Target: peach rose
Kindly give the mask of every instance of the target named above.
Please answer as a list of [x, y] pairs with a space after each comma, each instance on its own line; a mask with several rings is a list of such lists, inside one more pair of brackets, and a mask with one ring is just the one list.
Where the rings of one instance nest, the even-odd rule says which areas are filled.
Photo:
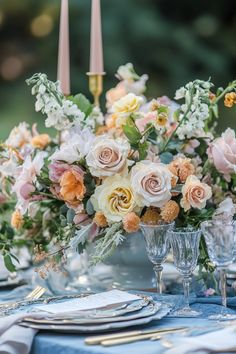
[[85, 195], [86, 189], [84, 185], [84, 181], [83, 174], [79, 173], [76, 169], [71, 169], [65, 172], [64, 172], [61, 178], [60, 183], [60, 194], [63, 200], [70, 204], [75, 205], [80, 203]]
[[208, 157], [212, 160], [215, 167], [220, 173], [222, 173], [227, 181], [230, 181], [231, 177], [230, 176], [231, 174], [236, 173], [236, 142], [235, 131], [229, 128], [223, 133], [222, 133], [221, 137], [217, 138], [209, 145], [208, 152]]
[[171, 162], [168, 166], [169, 170], [176, 176], [178, 177], [181, 183], [184, 183], [186, 180], [188, 176], [193, 175], [195, 171], [195, 167], [194, 166], [191, 162], [191, 159], [187, 158], [177, 157], [176, 159]]
[[191, 207], [199, 209], [205, 208], [207, 200], [211, 198], [212, 194], [212, 190], [211, 187], [206, 184], [201, 182], [196, 176], [191, 175], [187, 179], [185, 184], [182, 189], [182, 193], [183, 197], [181, 200], [181, 206], [183, 207], [185, 211], [188, 211]]
[[31, 145], [35, 148], [44, 149], [50, 142], [50, 138], [48, 134], [41, 134], [34, 136], [31, 140]]

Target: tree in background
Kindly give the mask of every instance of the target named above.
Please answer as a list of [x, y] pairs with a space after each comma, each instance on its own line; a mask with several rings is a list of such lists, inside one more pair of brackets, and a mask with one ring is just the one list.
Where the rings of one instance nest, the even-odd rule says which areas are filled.
[[[115, 82], [114, 73], [119, 65], [128, 62], [133, 62], [139, 73], [148, 73], [150, 77], [148, 88], [148, 94], [151, 98], [164, 93], [171, 97], [177, 87], [194, 78], [207, 79], [210, 75], [217, 86], [224, 85], [235, 77], [236, 47], [235, 41], [236, 25], [233, 0], [204, 1], [200, 0], [196, 3], [185, 0], [168, 2], [164, 0], [102, 0], [105, 66], [107, 74], [105, 81], [105, 89], [111, 87]], [[59, 16], [60, 0], [43, 0], [39, 1], [29, 0], [1, 0], [0, 9], [0, 99], [1, 129], [0, 138], [6, 137], [7, 133], [20, 120], [32, 121], [41, 119], [37, 114], [35, 118], [34, 108], [28, 91], [25, 86], [24, 80], [35, 72], [46, 72], [52, 80], [56, 79]], [[86, 73], [88, 69], [89, 58], [90, 0], [70, 0], [71, 62], [72, 88], [73, 93], [82, 91], [89, 96]], [[224, 125], [221, 129], [230, 123], [233, 114], [232, 110], [221, 120]]]

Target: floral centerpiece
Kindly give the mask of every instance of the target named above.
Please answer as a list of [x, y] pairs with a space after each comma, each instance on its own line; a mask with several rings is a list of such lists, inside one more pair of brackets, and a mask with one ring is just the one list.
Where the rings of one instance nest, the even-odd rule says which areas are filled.
[[[140, 221], [147, 224], [169, 223], [175, 220], [176, 224], [183, 226], [190, 225], [198, 227], [201, 222], [214, 217], [225, 218], [233, 218], [235, 213], [236, 191], [236, 142], [235, 131], [229, 128], [219, 137], [216, 132], [218, 113], [218, 104], [222, 98], [226, 107], [232, 107], [236, 102], [236, 80], [223, 89], [215, 90], [210, 80], [206, 81], [196, 80], [177, 90], [173, 101], [165, 96], [149, 100], [144, 95], [148, 75], [138, 76], [131, 63], [119, 68], [117, 75], [120, 83], [106, 93], [106, 103], [107, 111], [104, 115], [99, 108], [92, 105], [83, 94], [66, 97], [61, 92], [59, 82], [50, 82], [45, 74], [36, 74], [26, 82], [32, 87], [32, 93], [36, 98], [35, 110], [45, 115], [45, 126], [54, 128], [57, 133], [55, 137], [39, 133], [35, 124], [31, 129], [27, 123], [20, 123], [18, 127], [14, 128], [0, 149], [1, 156], [0, 165], [1, 183], [0, 208], [7, 216], [11, 210], [11, 220], [1, 217], [0, 249], [4, 257], [6, 266], [13, 271], [14, 246], [25, 244], [34, 251], [36, 260], [50, 260], [37, 270], [44, 277], [48, 270], [58, 268], [59, 260], [64, 261], [67, 248], [73, 248], [81, 252], [89, 243], [94, 243], [94, 253], [91, 260], [91, 265], [103, 260], [115, 250], [129, 234], [139, 230]], [[208, 271], [211, 267], [204, 242], [202, 239], [199, 261]]]

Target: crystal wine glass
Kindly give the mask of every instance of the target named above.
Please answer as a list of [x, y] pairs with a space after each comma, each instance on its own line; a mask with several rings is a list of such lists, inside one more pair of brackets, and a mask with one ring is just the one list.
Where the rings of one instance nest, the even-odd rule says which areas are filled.
[[177, 269], [180, 273], [183, 279], [184, 297], [184, 307], [174, 312], [174, 316], [179, 317], [197, 317], [200, 313], [191, 309], [189, 305], [189, 291], [192, 275], [192, 273], [196, 267], [199, 253], [199, 245], [201, 234], [201, 230], [199, 229], [196, 230], [191, 227], [185, 228], [177, 228], [169, 231], [168, 234], [173, 253], [174, 264]]
[[223, 307], [221, 313], [217, 315], [211, 316], [208, 318], [213, 319], [224, 320], [235, 319], [236, 315], [227, 314], [224, 310], [227, 306], [226, 285], [226, 268], [233, 263], [234, 259], [235, 246], [236, 238], [236, 221], [229, 222], [222, 220], [209, 220], [211, 221], [206, 221], [201, 224], [201, 228], [205, 238], [206, 244], [208, 249], [208, 253], [211, 260], [216, 266], [219, 270], [220, 274], [220, 286], [222, 299], [222, 303]]
[[167, 231], [172, 229], [174, 226], [174, 221], [173, 223], [153, 225], [150, 225], [141, 223], [140, 227], [143, 233], [146, 243], [146, 248], [149, 260], [154, 264], [153, 268], [156, 275], [157, 281], [157, 293], [161, 295], [162, 293], [162, 272], [163, 268], [162, 264], [165, 260], [170, 250], [170, 246], [167, 235]]

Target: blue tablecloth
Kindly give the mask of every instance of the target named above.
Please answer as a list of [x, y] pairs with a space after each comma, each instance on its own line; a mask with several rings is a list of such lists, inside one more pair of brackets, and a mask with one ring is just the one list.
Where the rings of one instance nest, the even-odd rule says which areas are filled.
[[[154, 342], [149, 340], [137, 342], [136, 343], [105, 348], [100, 346], [88, 346], [84, 344], [85, 335], [73, 335], [48, 332], [39, 332], [35, 337], [30, 354], [111, 354], [122, 354], [125, 352], [133, 354], [155, 354], [164, 353], [166, 349], [157, 341]], [[209, 315], [220, 313], [222, 306], [220, 306], [221, 300], [219, 296], [206, 297], [196, 298], [196, 296], [191, 295], [190, 300], [192, 308], [203, 313], [197, 318], [179, 318], [167, 317], [158, 321], [154, 321], [150, 324], [141, 327], [141, 329], [158, 328], [181, 326], [186, 326], [191, 327], [196, 326], [208, 328], [210, 326], [214, 324], [214, 321], [208, 319]], [[176, 295], [165, 295], [161, 298], [165, 300], [164, 301], [173, 303], [178, 307], [181, 303], [182, 296]], [[236, 297], [228, 298], [228, 305], [231, 307], [227, 309], [227, 312], [236, 314]], [[0, 291], [0, 299], [5, 294], [8, 292]], [[154, 293], [147, 293], [152, 295], [155, 299], [159, 299]]]
[[[31, 354], [89, 354], [120, 354], [125, 352], [139, 354], [153, 354], [164, 353], [166, 349], [157, 341], [142, 341], [130, 344], [105, 348], [100, 346], [88, 346], [84, 344], [84, 340], [85, 336], [81, 335], [71, 335], [57, 334], [46, 332], [40, 332], [35, 338], [31, 352]], [[206, 319], [209, 315], [220, 312], [222, 307], [216, 303], [220, 303], [220, 297], [212, 297], [210, 298], [204, 298], [196, 299], [192, 298], [192, 308], [202, 312], [202, 315], [198, 318], [176, 318], [168, 317], [145, 326], [145, 329], [150, 328], [161, 328], [177, 326], [187, 326], [191, 327], [196, 326], [205, 326], [207, 328], [214, 323], [213, 321]], [[231, 305], [236, 305], [236, 298], [230, 299], [229, 298]], [[236, 310], [232, 309], [228, 309], [229, 313], [236, 313]], [[179, 297], [176, 295], [176, 301], [179, 302]], [[175, 299], [173, 296], [166, 299]]]

